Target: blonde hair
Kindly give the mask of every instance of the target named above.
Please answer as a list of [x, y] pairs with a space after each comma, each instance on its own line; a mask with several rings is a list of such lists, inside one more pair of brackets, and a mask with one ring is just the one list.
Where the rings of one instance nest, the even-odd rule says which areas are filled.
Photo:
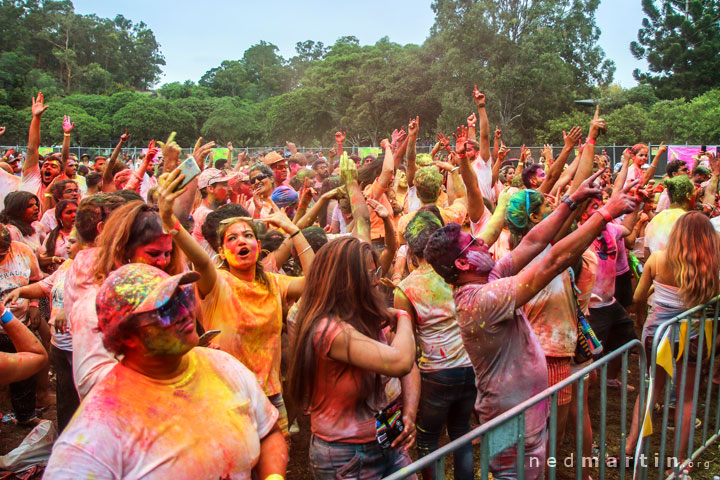
[[720, 293], [720, 237], [707, 217], [702, 212], [689, 212], [680, 217], [673, 226], [666, 249], [666, 258], [679, 290], [679, 294], [688, 309], [705, 303]]

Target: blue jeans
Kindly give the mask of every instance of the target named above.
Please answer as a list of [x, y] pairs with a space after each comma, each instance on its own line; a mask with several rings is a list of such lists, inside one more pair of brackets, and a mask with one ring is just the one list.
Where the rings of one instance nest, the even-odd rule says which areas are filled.
[[[472, 367], [460, 367], [421, 373], [421, 392], [417, 420], [417, 456], [422, 457], [437, 449], [443, 427], [447, 425], [448, 436], [452, 440], [460, 437], [470, 431], [470, 420], [477, 394], [475, 383], [475, 375]], [[456, 480], [474, 479], [473, 466], [473, 448], [471, 443], [454, 452], [454, 470]], [[433, 471], [422, 471], [424, 480], [434, 479]]]
[[[315, 480], [379, 480], [410, 464], [411, 460], [405, 451], [394, 449], [383, 450], [377, 442], [358, 444], [339, 442], [327, 442], [313, 435], [309, 453], [311, 470]], [[410, 475], [408, 479], [416, 479], [416, 475]]]

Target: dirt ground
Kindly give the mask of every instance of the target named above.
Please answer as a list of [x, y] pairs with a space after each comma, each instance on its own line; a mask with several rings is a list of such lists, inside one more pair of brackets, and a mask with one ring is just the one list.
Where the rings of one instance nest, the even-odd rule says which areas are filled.
[[[292, 437], [290, 461], [286, 477], [289, 480], [308, 480], [312, 478], [308, 465], [308, 452], [310, 436], [310, 428], [308, 416], [300, 419], [301, 432]], [[620, 390], [608, 389], [607, 422], [607, 452], [610, 456], [619, 454], [620, 438]], [[720, 453], [717, 443], [708, 448], [698, 460], [691, 472], [692, 479], [712, 479], [714, 475], [720, 475]], [[0, 426], [0, 455], [3, 455], [17, 446], [32, 429], [4, 424]], [[599, 442], [599, 418], [600, 412], [599, 389], [595, 388], [590, 391], [590, 409], [595, 442]], [[639, 386], [639, 377], [637, 355], [630, 356], [628, 381], [632, 385]], [[566, 439], [561, 448], [558, 458], [563, 459], [575, 451], [574, 437], [566, 434]], [[710, 404], [708, 432], [714, 427], [715, 412], [718, 396], [718, 389], [714, 387]], [[570, 480], [575, 478], [574, 469], [561, 466], [559, 461], [557, 476], [558, 480]], [[655, 434], [651, 446], [651, 460], [658, 447], [661, 416], [655, 415]], [[0, 411], [5, 412], [10, 410], [7, 387], [2, 387], [0, 391]], [[632, 417], [632, 408], [636, 394], [632, 393], [628, 395], [627, 413], [627, 431]], [[475, 446], [476, 469], [475, 478], [480, 478], [480, 447]], [[618, 469], [608, 468], [606, 472], [606, 479], [620, 479]], [[56, 412], [54, 407], [44, 411], [41, 418], [55, 420]], [[446, 478], [453, 479], [452, 458], [446, 460]], [[704, 421], [705, 409], [703, 392], [701, 404], [698, 409], [697, 417]], [[702, 427], [696, 430], [695, 449], [701, 440]], [[651, 469], [647, 478], [658, 478], [658, 469]], [[590, 474], [595, 479], [600, 478], [597, 469]], [[411, 456], [416, 459], [416, 453], [411, 450]], [[575, 431], [570, 425], [567, 431]], [[448, 442], [446, 436], [441, 443]], [[674, 438], [669, 434], [668, 439]]]

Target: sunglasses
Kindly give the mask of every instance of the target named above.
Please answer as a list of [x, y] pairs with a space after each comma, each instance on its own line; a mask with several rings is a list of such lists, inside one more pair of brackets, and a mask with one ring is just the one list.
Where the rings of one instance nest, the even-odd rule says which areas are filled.
[[270, 178], [270, 175], [266, 174], [263, 173], [263, 174], [258, 175], [253, 178], [250, 179], [250, 183], [251, 185], [255, 185], [258, 182], [260, 182], [268, 178]]
[[469, 247], [475, 243], [478, 240], [472, 233], [470, 234], [471, 238], [470, 242], [463, 248], [455, 258], [455, 259], [459, 258], [466, 252]]
[[169, 299], [167, 303], [159, 308], [152, 311], [154, 319], [154, 321], [143, 324], [141, 327], [152, 325], [159, 323], [161, 327], [167, 328], [181, 320], [185, 313], [194, 311], [195, 307], [195, 295], [192, 287], [180, 287], [179, 291]]

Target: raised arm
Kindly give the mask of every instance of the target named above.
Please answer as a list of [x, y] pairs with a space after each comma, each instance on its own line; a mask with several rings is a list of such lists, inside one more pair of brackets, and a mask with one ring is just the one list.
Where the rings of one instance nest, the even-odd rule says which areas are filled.
[[395, 162], [392, 148], [387, 139], [383, 139], [381, 146], [385, 153], [381, 172], [378, 178], [378, 185], [380, 188], [374, 190], [375, 199], [378, 199], [381, 193], [390, 186], [390, 185], [394, 171]]
[[177, 198], [185, 192], [188, 186], [176, 191], [184, 176], [177, 170], [171, 173], [164, 184], [158, 186], [158, 206], [164, 229], [173, 236], [173, 240], [184, 253], [195, 269], [201, 276], [196, 284], [200, 295], [203, 298], [211, 292], [217, 280], [217, 271], [208, 254], [184, 228], [173, 212], [174, 203]]
[[456, 150], [458, 159], [459, 171], [463, 181], [467, 196], [467, 203], [469, 219], [473, 222], [478, 222], [482, 217], [485, 210], [485, 206], [481, 192], [478, 183], [476, 174], [470, 163], [470, 159], [466, 155], [466, 142], [456, 143]]
[[652, 162], [647, 170], [646, 170], [641, 183], [640, 188], [647, 184], [649, 180], [653, 178], [658, 166], [660, 157], [667, 151], [667, 146], [664, 145], [664, 142], [661, 142], [657, 153], [654, 157]]
[[569, 201], [560, 203], [550, 215], [532, 228], [523, 238], [519, 245], [510, 252], [513, 258], [516, 273], [520, 271], [550, 243], [574, 210], [569, 206], [573, 203], [577, 205], [592, 197], [597, 197], [601, 195], [601, 189], [592, 182], [602, 173], [599, 171], [582, 183], [578, 190], [569, 196]]
[[[495, 163], [503, 163], [499, 158], [500, 146], [502, 131], [497, 125], [494, 133], [493, 148], [492, 158]], [[495, 183], [493, 181], [493, 186]], [[498, 171], [499, 173], [499, 166]]]
[[468, 138], [469, 139], [476, 140], [476, 135], [477, 117], [475, 113], [473, 113], [467, 118]]
[[336, 149], [336, 154], [341, 158], [344, 152], [343, 149], [343, 144], [346, 137], [346, 135], [343, 129], [341, 129], [335, 133]]
[[[193, 208], [193, 204], [196, 196], [198, 176], [188, 183], [186, 190], [174, 203], [174, 213], [177, 218], [182, 219], [188, 219]], [[215, 146], [215, 142], [211, 141], [193, 150], [193, 157], [201, 171], [203, 169], [205, 159]]]
[[479, 136], [478, 140], [480, 147], [480, 154], [484, 161], [490, 161], [491, 157], [489, 135], [489, 123], [485, 106], [486, 99], [485, 94], [481, 92], [477, 89], [477, 85], [474, 85], [473, 96], [478, 109], [478, 118]]
[[74, 127], [74, 122], [71, 122], [70, 116], [64, 115], [63, 123], [62, 127], [64, 133], [61, 156], [62, 164], [65, 165], [69, 157], [70, 145], [70, 139], [71, 133]]
[[28, 147], [26, 157], [22, 167], [23, 174], [28, 171], [38, 166], [39, 162], [39, 148], [41, 140], [40, 126], [41, 124], [41, 116], [49, 106], [44, 104], [44, 97], [41, 91], [37, 96], [32, 99], [32, 117], [29, 130], [28, 143]]
[[706, 152], [709, 158], [712, 174], [710, 179], [705, 188], [703, 199], [703, 203], [707, 205], [714, 206], [715, 204], [715, 199], [718, 188], [718, 180], [720, 177], [720, 158], [711, 152]]
[[406, 158], [407, 162], [406, 173], [408, 183], [408, 187], [412, 185], [410, 178], [411, 172], [412, 169], [412, 181], [414, 181], [414, 177], [417, 170], [416, 159], [416, 146], [419, 129], [419, 116], [417, 116], [413, 119], [410, 119], [408, 125], [408, 133], [406, 153]]
[[492, 180], [491, 185], [496, 185], [499, 179], [499, 175], [501, 170], [502, 164], [504, 160], [507, 156], [510, 150], [505, 147], [504, 142], [501, 148], [497, 153], [497, 157], [496, 157], [492, 166]]
[[574, 126], [567, 135], [563, 131], [564, 139], [564, 145], [561, 153], [546, 173], [546, 178], [537, 190], [541, 193], [550, 193], [554, 185], [560, 178], [563, 172], [566, 162], [582, 134], [580, 127]]
[[116, 163], [122, 148], [125, 143], [130, 137], [130, 133], [129, 135], [126, 128], [125, 132], [121, 135], [119, 140], [103, 170], [103, 177], [102, 181], [103, 187], [102, 192], [112, 192], [116, 191], [114, 183], [113, 172], [115, 164]]
[[356, 232], [358, 237], [363, 241], [371, 242], [370, 231], [370, 215], [361, 190], [357, 182], [357, 167], [354, 161], [349, 158], [344, 152], [340, 160], [340, 176], [346, 186], [351, 205], [352, 214], [356, 225]]
[[155, 141], [152, 139], [148, 147], [148, 151], [139, 167], [133, 174], [124, 189], [137, 191], [139, 193], [142, 180], [144, 175], [157, 153], [157, 149], [155, 146]]
[[478, 237], [483, 240], [486, 245], [490, 247], [497, 241], [505, 225], [505, 214], [510, 197], [518, 190], [512, 187], [506, 187], [499, 196], [497, 205], [489, 221]]
[[401, 165], [406, 153], [409, 140], [406, 132], [401, 127], [398, 147], [394, 149], [393, 156], [394, 169], [396, 169]]
[[[608, 203], [592, 216], [575, 231], [562, 239], [553, 246], [545, 257], [541, 260], [517, 275], [516, 282], [518, 286], [517, 290], [515, 308], [520, 307], [530, 300], [556, 276], [576, 262], [586, 249], [605, 227], [608, 220], [629, 212], [635, 209], [636, 205], [634, 199], [626, 193], [631, 186], [627, 186], [622, 195], [611, 198]], [[582, 191], [587, 184], [583, 183], [578, 192]], [[531, 233], [542, 225], [543, 221], [533, 229]]]

